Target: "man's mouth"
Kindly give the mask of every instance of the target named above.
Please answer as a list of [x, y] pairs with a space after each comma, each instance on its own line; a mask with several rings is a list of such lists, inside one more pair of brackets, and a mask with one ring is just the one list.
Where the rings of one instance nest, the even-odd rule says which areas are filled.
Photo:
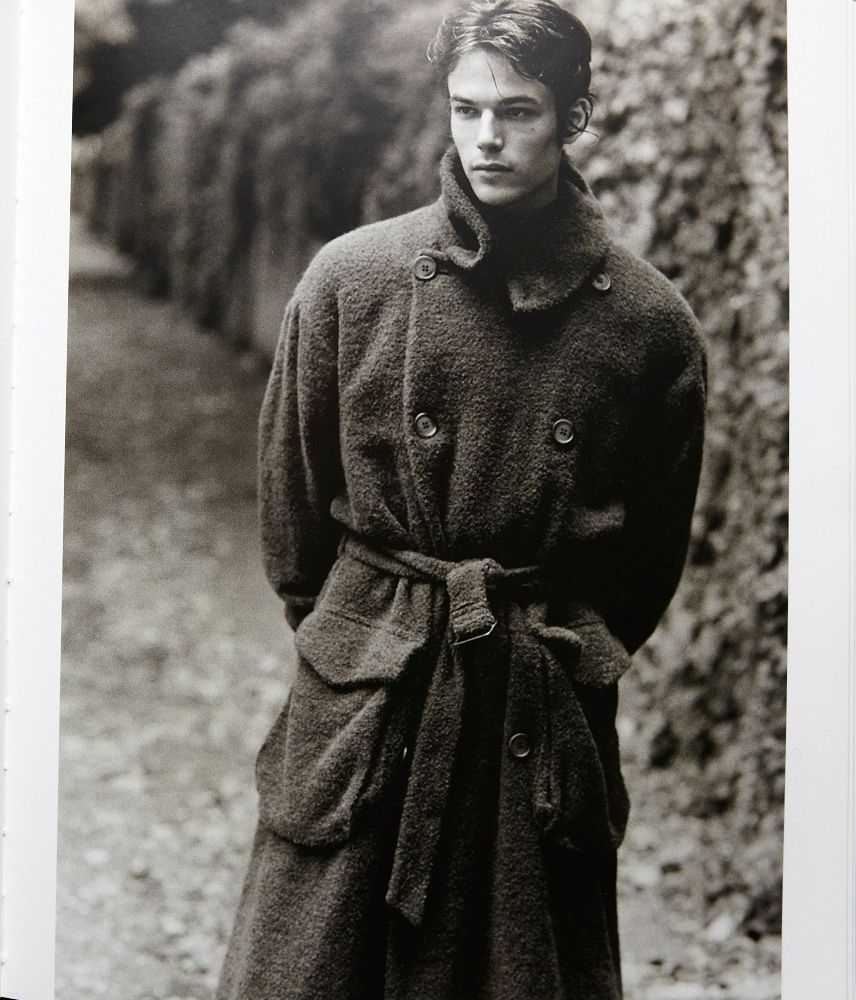
[[512, 168], [505, 164], [486, 161], [480, 161], [473, 164], [473, 170], [481, 172], [510, 172]]

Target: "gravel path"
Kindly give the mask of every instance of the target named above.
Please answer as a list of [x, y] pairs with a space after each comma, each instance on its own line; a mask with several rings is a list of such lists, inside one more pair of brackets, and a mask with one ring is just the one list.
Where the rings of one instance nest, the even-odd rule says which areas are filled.
[[265, 374], [216, 339], [200, 332], [169, 303], [144, 298], [134, 290], [123, 264], [75, 226], [70, 311], [58, 918], [57, 997], [66, 1000], [104, 996], [126, 1000], [207, 997], [216, 976], [254, 821], [253, 756], [284, 695], [292, 653], [278, 603], [262, 577], [256, 534], [254, 486], [255, 425]]
[[[199, 330], [171, 303], [146, 298], [135, 290], [126, 264], [73, 223], [70, 313], [57, 965], [57, 1000], [204, 1000], [212, 995], [255, 823], [254, 756], [284, 697], [293, 664], [290, 637], [260, 569], [254, 494], [255, 425], [266, 373], [257, 361]], [[775, 1000], [778, 942], [738, 938], [728, 913], [708, 914], [699, 880], [702, 853], [716, 832], [676, 812], [668, 775], [646, 772], [634, 757], [634, 691], [623, 696], [621, 725], [634, 810], [622, 859], [621, 905], [628, 1000]]]

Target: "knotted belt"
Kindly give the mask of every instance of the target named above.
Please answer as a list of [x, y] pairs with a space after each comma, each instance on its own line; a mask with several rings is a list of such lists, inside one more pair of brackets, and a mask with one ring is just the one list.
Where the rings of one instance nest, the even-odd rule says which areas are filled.
[[564, 846], [575, 848], [617, 846], [626, 820], [626, 799], [618, 765], [617, 743], [605, 763], [576, 694], [569, 671], [578, 663], [583, 644], [579, 634], [571, 628], [544, 624], [545, 602], [537, 600], [545, 582], [539, 567], [506, 568], [489, 558], [449, 562], [416, 551], [380, 549], [348, 534], [340, 549], [351, 557], [389, 574], [437, 584], [443, 591], [444, 628], [442, 640], [428, 684], [410, 769], [386, 901], [415, 927], [422, 923], [461, 736], [464, 696], [463, 680], [469, 644], [489, 637], [498, 623], [491, 600], [502, 606], [509, 636], [509, 669], [508, 704], [526, 714], [534, 728], [531, 760], [533, 820], [542, 831]]

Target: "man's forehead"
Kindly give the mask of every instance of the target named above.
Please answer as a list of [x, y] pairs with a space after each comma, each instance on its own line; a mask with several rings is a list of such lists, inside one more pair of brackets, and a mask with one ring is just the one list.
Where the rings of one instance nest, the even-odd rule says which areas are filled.
[[450, 72], [447, 79], [450, 99], [464, 103], [488, 103], [492, 104], [527, 103], [537, 104], [543, 102], [550, 94], [549, 89], [538, 81], [522, 76], [505, 56], [480, 49], [474, 49], [462, 55]]

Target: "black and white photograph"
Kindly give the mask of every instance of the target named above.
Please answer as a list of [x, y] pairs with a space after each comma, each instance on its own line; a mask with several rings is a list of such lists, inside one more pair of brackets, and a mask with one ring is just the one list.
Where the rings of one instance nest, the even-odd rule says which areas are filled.
[[769, 0], [313, 0], [76, 0], [69, 273], [56, 956], [56, 1000], [780, 1000], [788, 572], [789, 197], [786, 5]]

